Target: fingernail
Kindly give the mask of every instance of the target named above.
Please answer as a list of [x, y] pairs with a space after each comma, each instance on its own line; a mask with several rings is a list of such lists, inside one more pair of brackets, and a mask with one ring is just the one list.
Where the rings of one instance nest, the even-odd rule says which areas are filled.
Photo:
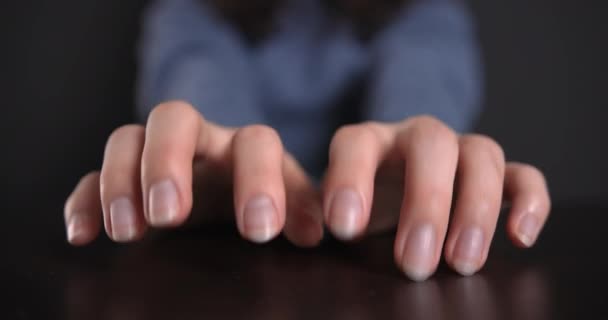
[[67, 232], [67, 238], [68, 242], [72, 243], [77, 242], [84, 235], [82, 227], [83, 225], [83, 221], [81, 215], [82, 214], [72, 213], [70, 217], [67, 222], [67, 226], [66, 230]]
[[434, 267], [435, 260], [434, 262], [436, 247], [436, 236], [434, 227], [430, 224], [425, 224], [418, 226], [409, 231], [402, 256], [402, 266], [404, 271], [409, 278], [415, 281], [422, 281], [426, 279], [432, 274]]
[[175, 185], [170, 180], [166, 180], [153, 185], [150, 189], [149, 194], [149, 222], [155, 226], [165, 226], [173, 224], [178, 211], [178, 194]]
[[466, 276], [474, 274], [478, 269], [484, 244], [484, 235], [482, 230], [477, 227], [470, 227], [462, 230], [456, 242], [453, 253], [453, 267], [461, 274]]
[[334, 236], [342, 240], [349, 240], [355, 237], [357, 232], [357, 222], [363, 211], [362, 201], [358, 193], [350, 189], [346, 189], [336, 192], [332, 200], [329, 213], [329, 225]]
[[539, 223], [538, 218], [534, 215], [530, 214], [526, 214], [520, 221], [517, 230], [517, 234], [520, 241], [527, 247], [529, 247], [533, 245], [536, 239], [538, 233]]
[[136, 235], [136, 215], [134, 206], [130, 199], [126, 197], [122, 197], [111, 202], [110, 209], [110, 221], [112, 229], [112, 237], [115, 241], [122, 242], [132, 240]]
[[267, 195], [259, 195], [249, 200], [245, 207], [243, 215], [243, 225], [246, 236], [253, 242], [262, 243], [270, 240], [276, 235], [277, 213], [272, 200]]

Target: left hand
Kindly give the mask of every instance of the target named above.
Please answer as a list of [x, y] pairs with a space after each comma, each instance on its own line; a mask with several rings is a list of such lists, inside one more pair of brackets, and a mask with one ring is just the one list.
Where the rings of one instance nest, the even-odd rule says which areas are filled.
[[329, 150], [330, 163], [323, 183], [324, 218], [332, 233], [339, 239], [349, 240], [361, 237], [366, 231], [373, 232], [398, 226], [394, 247], [394, 257], [397, 264], [412, 280], [423, 280], [433, 274], [443, 253], [449, 265], [464, 276], [478, 271], [485, 263], [503, 200], [503, 193], [511, 205], [507, 225], [508, 233], [516, 246], [529, 247], [533, 245], [550, 212], [550, 199], [543, 174], [535, 168], [524, 164], [506, 162], [502, 148], [489, 137], [473, 134], [460, 136], [440, 121], [429, 116], [418, 116], [396, 123], [367, 122], [343, 127], [336, 132]]

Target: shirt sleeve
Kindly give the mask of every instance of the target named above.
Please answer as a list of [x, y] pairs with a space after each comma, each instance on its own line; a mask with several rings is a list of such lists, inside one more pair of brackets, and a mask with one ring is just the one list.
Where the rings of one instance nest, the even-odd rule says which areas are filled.
[[170, 100], [183, 100], [192, 104], [209, 120], [226, 126], [240, 126], [263, 121], [259, 106], [258, 92], [248, 49], [236, 31], [201, 1], [193, 0], [156, 0], [149, 6], [144, 14], [142, 32], [138, 49], [138, 77], [137, 96], [138, 116], [144, 120], [153, 107], [159, 103]]
[[482, 85], [481, 62], [474, 24], [465, 3], [455, 0], [420, 0], [407, 7], [396, 21], [386, 29], [374, 40], [371, 85], [369, 100], [364, 114], [368, 120], [387, 121], [398, 121], [412, 116], [424, 114], [435, 116], [459, 132], [471, 130], [477, 118], [480, 109]]

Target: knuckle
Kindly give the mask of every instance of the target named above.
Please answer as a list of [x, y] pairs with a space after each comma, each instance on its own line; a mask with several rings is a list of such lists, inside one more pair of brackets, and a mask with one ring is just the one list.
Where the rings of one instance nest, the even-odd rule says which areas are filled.
[[454, 131], [441, 121], [434, 117], [426, 115], [417, 116], [409, 120], [411, 125], [408, 132], [409, 139], [430, 141], [435, 144], [448, 144], [452, 146], [457, 146], [458, 140], [458, 136]]
[[332, 145], [352, 144], [353, 143], [367, 145], [373, 145], [374, 143], [379, 141], [380, 124], [373, 122], [364, 122], [364, 123], [353, 125], [347, 125], [343, 126], [337, 130], [332, 140]]
[[279, 135], [277, 131], [269, 126], [263, 125], [249, 125], [238, 130], [235, 136], [235, 140], [245, 140], [249, 141], [253, 140], [262, 143], [267, 143], [273, 145], [281, 145], [281, 140]]
[[185, 115], [189, 117], [195, 118], [200, 115], [196, 109], [190, 104], [184, 101], [178, 100], [172, 101], [164, 102], [156, 106], [150, 113], [148, 117], [148, 121], [158, 118], [162, 119], [173, 114], [180, 114]]
[[129, 137], [136, 136], [137, 136], [143, 133], [145, 129], [141, 125], [133, 124], [127, 124], [129, 125], [124, 125], [119, 127], [112, 132], [108, 139], [108, 143], [110, 143], [114, 141], [119, 141]]
[[473, 134], [465, 136], [461, 140], [461, 148], [464, 153], [468, 152], [479, 153], [483, 153], [487, 154], [495, 166], [498, 171], [503, 172], [505, 167], [505, 156], [503, 148], [496, 141], [490, 137], [483, 135]]
[[181, 100], [172, 100], [174, 101], [169, 101], [161, 103], [154, 108], [150, 113], [159, 112], [161, 113], [164, 112], [176, 110], [189, 112], [187, 111], [196, 111], [193, 106], [189, 103]]
[[442, 121], [435, 117], [430, 115], [418, 115], [420, 116], [415, 116], [408, 119], [408, 122], [412, 124], [411, 125], [415, 127], [428, 128], [434, 128], [438, 130], [442, 130], [447, 127]]
[[82, 177], [79, 182], [78, 185], [81, 185], [87, 183], [94, 183], [99, 180], [100, 172], [98, 171], [91, 171]]
[[532, 165], [523, 163], [511, 163], [509, 164], [523, 175], [525, 176], [529, 176], [542, 179], [543, 180], [545, 179], [543, 174], [540, 169]]
[[462, 138], [462, 143], [463, 147], [472, 148], [476, 150], [484, 150], [493, 154], [498, 157], [504, 159], [504, 152], [502, 148], [497, 141], [492, 138], [488, 136], [477, 134], [472, 134], [466, 136]]

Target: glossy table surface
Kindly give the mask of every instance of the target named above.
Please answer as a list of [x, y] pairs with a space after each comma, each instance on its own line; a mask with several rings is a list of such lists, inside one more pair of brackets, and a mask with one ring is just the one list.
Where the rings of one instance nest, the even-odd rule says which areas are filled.
[[104, 239], [87, 248], [73, 248], [59, 244], [43, 250], [11, 251], [1, 265], [0, 282], [4, 293], [0, 319], [342, 319], [608, 319], [607, 304], [606, 224], [608, 212], [605, 208], [580, 206], [554, 209], [551, 219], [535, 248], [524, 251], [510, 247], [500, 223], [487, 264], [479, 274], [469, 277], [458, 276], [443, 265], [435, 276], [419, 284], [408, 280], [392, 265], [392, 234], [376, 236], [354, 244], [343, 244], [329, 239], [319, 248], [308, 250], [296, 249], [281, 238], [262, 246], [247, 243], [239, 238], [232, 226], [209, 225], [194, 230], [164, 233], [133, 245], [115, 245]]

